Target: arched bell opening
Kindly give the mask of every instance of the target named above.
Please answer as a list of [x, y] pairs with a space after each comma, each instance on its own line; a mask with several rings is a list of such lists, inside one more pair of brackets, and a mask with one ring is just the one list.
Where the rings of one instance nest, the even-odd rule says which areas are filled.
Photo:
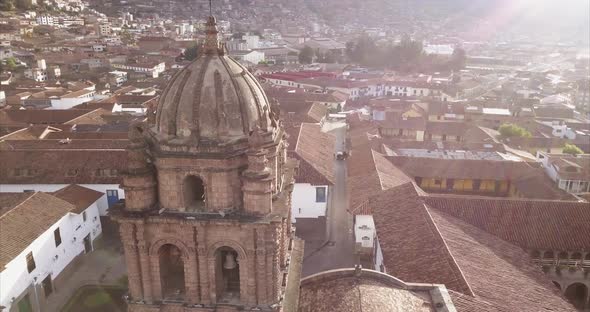
[[588, 294], [588, 290], [587, 286], [581, 283], [573, 283], [566, 288], [565, 295], [566, 297], [576, 308], [581, 309], [585, 307]]
[[162, 297], [166, 300], [180, 300], [184, 299], [186, 291], [185, 290], [185, 284], [184, 263], [181, 250], [173, 244], [166, 244], [161, 246], [158, 252], [159, 259], [160, 279], [162, 290]]
[[240, 301], [240, 265], [238, 259], [238, 253], [233, 248], [227, 247], [220, 247], [215, 254], [215, 264], [216, 262], [215, 274], [216, 296], [219, 303], [235, 303]]
[[190, 175], [185, 178], [183, 188], [185, 208], [188, 211], [202, 210], [206, 208], [206, 201], [205, 186], [201, 178], [193, 175]]

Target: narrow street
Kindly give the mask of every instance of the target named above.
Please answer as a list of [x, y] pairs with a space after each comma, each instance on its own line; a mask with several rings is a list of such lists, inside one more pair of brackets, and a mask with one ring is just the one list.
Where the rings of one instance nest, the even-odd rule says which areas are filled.
[[[327, 270], [353, 267], [355, 263], [353, 235], [352, 233], [353, 223], [352, 215], [348, 214], [347, 207], [346, 176], [346, 160], [334, 160], [335, 164], [334, 168], [335, 172], [335, 184], [332, 189], [331, 202], [327, 212], [326, 225], [326, 243], [318, 249], [314, 250], [306, 250], [306, 254], [303, 265], [303, 277]], [[343, 122], [324, 124], [324, 130], [329, 131], [336, 136], [336, 142], [335, 151], [344, 151], [346, 138], [346, 124]]]

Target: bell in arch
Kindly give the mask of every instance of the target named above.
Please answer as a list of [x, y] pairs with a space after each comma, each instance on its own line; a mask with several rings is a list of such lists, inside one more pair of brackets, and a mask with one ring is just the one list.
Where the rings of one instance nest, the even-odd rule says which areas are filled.
[[227, 252], [225, 256], [225, 261], [223, 267], [223, 268], [228, 270], [235, 269], [237, 266], [236, 260], [234, 254], [230, 252]]

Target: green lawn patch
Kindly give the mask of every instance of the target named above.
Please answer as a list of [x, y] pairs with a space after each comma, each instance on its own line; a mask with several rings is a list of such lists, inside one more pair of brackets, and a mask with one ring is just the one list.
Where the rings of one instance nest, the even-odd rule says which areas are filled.
[[127, 289], [116, 286], [108, 286], [90, 285], [81, 287], [70, 299], [69, 301], [62, 310], [62, 312], [97, 312], [101, 311], [124, 312], [126, 311], [126, 304], [122, 298]]

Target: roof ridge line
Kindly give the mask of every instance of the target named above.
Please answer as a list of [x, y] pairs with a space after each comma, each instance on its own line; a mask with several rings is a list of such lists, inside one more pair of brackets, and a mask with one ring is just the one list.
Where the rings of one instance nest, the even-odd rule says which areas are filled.
[[377, 168], [377, 166], [375, 160], [375, 153], [379, 153], [371, 148], [371, 155], [373, 162], [372, 160], [372, 164], [374, 168], [380, 183], [381, 191], [385, 190], [383, 186], [383, 182], [382, 181], [380, 172]]
[[461, 279], [464, 283], [467, 288], [469, 293], [465, 295], [469, 295], [475, 298], [475, 294], [472, 289], [460, 267], [456, 261], [451, 251], [450, 250], [444, 237], [440, 231], [429, 210], [429, 206], [423, 202], [421, 204], [424, 208], [424, 210], [428, 217], [426, 220], [436, 230], [436, 234], [440, 237], [445, 248], [445, 253], [449, 256], [451, 261], [449, 263], [453, 268], [457, 270], [459, 274]]
[[508, 202], [512, 201], [519, 202], [547, 202], [570, 203], [582, 203], [587, 204], [586, 202], [580, 201], [567, 200], [553, 199], [543, 199], [521, 198], [509, 198], [488, 196], [472, 195], [450, 194], [446, 194], [430, 193], [426, 192], [426, 195], [420, 196], [423, 198], [442, 198], [461, 199], [482, 200], [501, 201]]
[[[7, 215], [13, 211], [18, 207], [22, 205], [24, 203], [29, 200], [35, 195], [38, 193], [41, 193], [38, 191], [34, 191], [36, 192], [31, 192], [32, 194], [15, 206], [13, 207], [8, 211], [5, 214], [1, 215], [0, 214], [0, 219], [4, 218]], [[23, 193], [25, 193], [24, 191]]]
[[96, 108], [74, 118], [70, 120], [65, 121], [63, 124], [65, 125], [69, 125], [69, 123], [73, 122], [78, 119], [86, 116], [90, 114], [98, 111], [102, 109], [100, 108]]
[[299, 140], [300, 140], [303, 127], [303, 125], [306, 123], [301, 123], [299, 127], [299, 130], [296, 143], [294, 148], [293, 151], [295, 151], [297, 154], [297, 148], [299, 144]]

